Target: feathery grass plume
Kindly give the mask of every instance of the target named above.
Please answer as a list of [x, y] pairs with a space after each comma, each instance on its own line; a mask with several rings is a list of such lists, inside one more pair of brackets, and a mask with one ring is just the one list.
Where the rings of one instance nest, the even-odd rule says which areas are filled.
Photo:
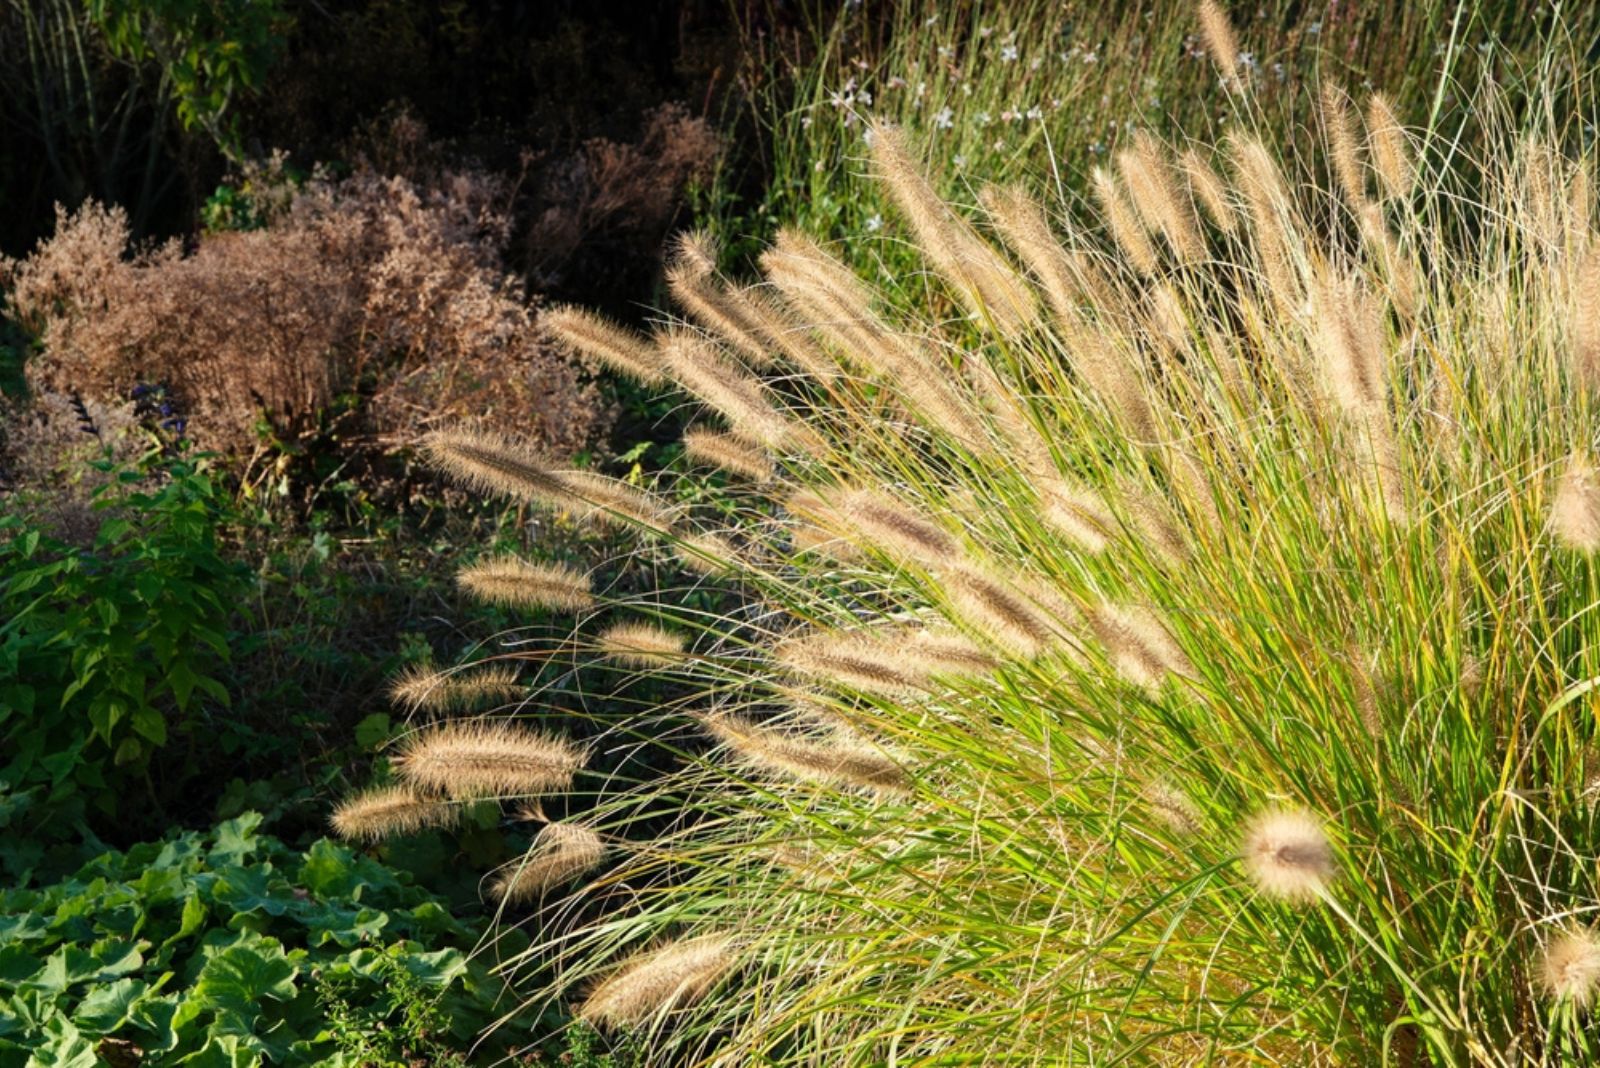
[[1571, 456], [1566, 470], [1558, 481], [1550, 511], [1550, 526], [1558, 542], [1568, 548], [1583, 553], [1600, 552], [1600, 471], [1581, 449]]
[[593, 870], [605, 860], [606, 850], [603, 840], [593, 830], [578, 824], [551, 822], [541, 828], [524, 856], [504, 866], [489, 885], [489, 892], [494, 899], [509, 904], [521, 904], [540, 898], [549, 891]]
[[598, 1027], [627, 1028], [647, 1024], [677, 1009], [687, 1008], [702, 999], [736, 963], [735, 942], [731, 936], [715, 934], [670, 942], [625, 962], [589, 992], [576, 1009], [579, 1018]]
[[746, 365], [758, 369], [770, 369], [774, 364], [771, 344], [758, 323], [751, 321], [744, 302], [714, 277], [715, 251], [707, 234], [691, 233], [678, 238], [673, 259], [666, 273], [669, 290], [677, 302], [697, 321], [733, 347]]
[[838, 364], [816, 344], [806, 324], [795, 316], [768, 287], [753, 285], [728, 292], [727, 299], [736, 305], [749, 323], [792, 363], [820, 385], [827, 385], [839, 378]]
[[1574, 296], [1570, 320], [1571, 372], [1574, 381], [1580, 389], [1600, 400], [1600, 242], [1590, 240], [1588, 249], [1580, 261], [1574, 285]]
[[345, 799], [336, 806], [330, 818], [330, 826], [338, 836], [347, 840], [374, 841], [434, 828], [449, 828], [460, 816], [460, 806], [440, 800], [422, 797], [406, 786], [384, 786], [371, 788]]
[[1588, 156], [1575, 161], [1567, 188], [1567, 229], [1570, 240], [1589, 245], [1592, 225], [1593, 189], [1592, 164]]
[[1343, 89], [1333, 82], [1324, 82], [1321, 89], [1321, 112], [1333, 172], [1339, 188], [1352, 210], [1360, 212], [1367, 206], [1366, 186], [1358, 138], [1351, 113], [1349, 100]]
[[1073, 321], [1062, 323], [1074, 369], [1079, 372], [1092, 392], [1103, 402], [1133, 440], [1144, 444], [1156, 439], [1156, 424], [1142, 371], [1143, 359], [1138, 348], [1122, 337], [1078, 316]]
[[569, 741], [505, 721], [484, 722], [467, 720], [446, 723], [423, 729], [406, 738], [390, 762], [404, 780], [419, 789], [458, 798], [485, 796], [531, 796], [568, 788], [585, 758], [583, 752]]
[[700, 277], [710, 276], [716, 272], [721, 253], [720, 243], [713, 234], [705, 230], [691, 230], [676, 235], [671, 243], [671, 260], [673, 265]]
[[1144, 800], [1156, 819], [1175, 835], [1182, 837], [1191, 837], [1199, 833], [1202, 826], [1202, 818], [1198, 808], [1190, 797], [1166, 782], [1157, 780], [1148, 784], [1143, 793]]
[[1346, 658], [1349, 668], [1357, 713], [1368, 734], [1374, 738], [1381, 738], [1383, 725], [1381, 707], [1374, 677], [1376, 673], [1376, 657], [1356, 647], [1348, 649]]
[[568, 353], [595, 359], [612, 370], [650, 386], [658, 386], [664, 381], [657, 354], [647, 339], [633, 331], [615, 324], [598, 314], [578, 307], [561, 305], [546, 309], [539, 315], [539, 322]]
[[686, 644], [684, 635], [651, 623], [639, 621], [629, 621], [611, 625], [599, 635], [596, 645], [601, 655], [625, 665], [642, 668], [670, 666], [681, 661]]
[[913, 697], [925, 691], [930, 680], [907, 660], [898, 644], [870, 631], [818, 632], [782, 640], [772, 648], [773, 661], [781, 668], [804, 678], [891, 698]]
[[756, 482], [768, 482], [774, 477], [775, 469], [772, 461], [761, 449], [734, 435], [702, 428], [692, 428], [683, 435], [684, 454], [693, 461], [712, 466], [746, 477]]
[[1183, 301], [1171, 283], [1163, 280], [1152, 286], [1148, 293], [1148, 305], [1147, 320], [1150, 332], [1169, 357], [1188, 358], [1192, 345], [1193, 329]]
[[1327, 276], [1320, 279], [1313, 292], [1317, 337], [1325, 383], [1329, 393], [1346, 413], [1362, 414], [1382, 405], [1386, 393], [1381, 318], [1374, 302], [1356, 279]]
[[1262, 894], [1294, 904], [1314, 902], [1325, 893], [1335, 874], [1333, 851], [1322, 825], [1312, 814], [1302, 810], [1274, 809], [1259, 813], [1249, 825], [1242, 846], [1241, 857], [1246, 874]]
[[867, 545], [880, 549], [894, 557], [934, 564], [948, 559], [959, 550], [955, 539], [944, 530], [888, 496], [871, 490], [858, 489], [846, 492], [838, 498], [838, 508], [844, 519], [861, 533]]
[[1128, 681], [1146, 690], [1157, 691], [1168, 674], [1191, 676], [1195, 673], [1190, 661], [1160, 622], [1147, 610], [1120, 608], [1104, 603], [1090, 616], [1090, 625], [1096, 637], [1106, 649], [1115, 668]]
[[969, 401], [961, 395], [949, 367], [929, 353], [922, 343], [884, 322], [872, 309], [868, 291], [849, 269], [804, 235], [780, 229], [773, 247], [761, 255], [762, 270], [785, 297], [810, 319], [811, 325], [854, 363], [883, 377], [891, 391], [902, 397], [945, 437], [976, 451], [987, 451], [987, 436]]
[[423, 448], [431, 463], [476, 491], [488, 494], [502, 494], [537, 503], [563, 505], [571, 503], [571, 494], [551, 469], [549, 461], [531, 448], [506, 436], [485, 431], [450, 430], [430, 432], [423, 440]]
[[485, 602], [511, 607], [577, 612], [593, 606], [594, 600], [588, 575], [567, 564], [535, 564], [511, 555], [503, 555], [480, 561], [458, 571], [456, 578], [458, 585], [470, 595]]
[[1285, 318], [1291, 318], [1297, 311], [1305, 296], [1297, 270], [1289, 259], [1289, 248], [1293, 235], [1285, 216], [1292, 208], [1281, 170], [1264, 144], [1255, 135], [1235, 135], [1229, 143], [1239, 188], [1249, 209], [1253, 239], [1272, 300]]
[[1032, 659], [1042, 653], [1060, 637], [1047, 618], [1017, 590], [1015, 583], [976, 565], [963, 562], [942, 570], [939, 576], [940, 586], [955, 613], [955, 621], [965, 623], [994, 646], [1023, 659]]
[[1012, 333], [1027, 326], [1034, 317], [1036, 307], [1031, 292], [1022, 284], [1009, 264], [936, 194], [913, 159], [902, 129], [877, 122], [870, 128], [872, 153], [883, 182], [915, 232], [922, 252], [954, 286], [969, 314], [975, 318], [989, 317], [1005, 332]]
[[715, 532], [706, 531], [681, 535], [673, 544], [674, 557], [685, 567], [699, 574], [715, 577], [734, 574], [748, 567], [748, 562], [733, 543], [727, 538]]
[[1098, 554], [1108, 546], [1111, 533], [1117, 529], [1115, 517], [1099, 496], [1085, 487], [1072, 484], [1062, 476], [1045, 473], [1031, 480], [1040, 500], [1040, 517], [1056, 531], [1064, 535], [1077, 547], [1087, 553]]
[[677, 509], [653, 493], [631, 485], [625, 481], [588, 470], [571, 469], [554, 472], [570, 496], [574, 517], [604, 525], [625, 527], [636, 525], [656, 531], [670, 531], [676, 519]]
[[732, 750], [742, 762], [781, 777], [831, 787], [858, 787], [884, 794], [904, 794], [908, 789], [906, 773], [900, 764], [874, 746], [847, 735], [838, 735], [822, 740], [791, 731], [759, 725], [745, 716], [719, 712], [701, 716], [701, 721], [712, 736]]
[[1145, 547], [1151, 549], [1173, 562], [1183, 562], [1190, 557], [1189, 546], [1184, 531], [1171, 506], [1163, 496], [1147, 488], [1126, 482], [1118, 494], [1119, 501], [1136, 534]]
[[1180, 168], [1187, 180], [1192, 198], [1198, 201], [1215, 224], [1225, 233], [1232, 234], [1238, 230], [1238, 219], [1225, 185], [1198, 149], [1192, 146], [1185, 149], [1180, 156]]
[[1412, 265], [1403, 254], [1398, 241], [1385, 224], [1382, 209], [1378, 204], [1369, 202], [1361, 209], [1358, 217], [1360, 230], [1364, 243], [1377, 261], [1391, 301], [1400, 314], [1408, 319], [1414, 316], [1419, 300]]
[[1368, 100], [1367, 116], [1369, 151], [1387, 198], [1403, 199], [1409, 196], [1415, 184], [1415, 169], [1406, 133], [1399, 121], [1391, 101], [1383, 93], [1374, 93]]
[[1230, 17], [1218, 0], [1201, 0], [1197, 8], [1204, 43], [1219, 71], [1223, 87], [1233, 94], [1243, 92], [1244, 86], [1239, 74], [1239, 49]]
[[1001, 662], [960, 634], [950, 631], [910, 627], [900, 648], [906, 662], [917, 675], [966, 677], [987, 675], [998, 669]]
[[1179, 262], [1191, 262], [1204, 257], [1206, 250], [1197, 228], [1193, 207], [1180, 198], [1163, 147], [1147, 130], [1135, 132], [1131, 145], [1117, 153], [1117, 164], [1136, 211], [1151, 231], [1161, 232]]
[[1158, 258], [1154, 247], [1149, 241], [1142, 224], [1114, 175], [1098, 166], [1093, 172], [1092, 179], [1095, 194], [1101, 206], [1102, 216], [1109, 227], [1113, 238], [1131, 266], [1141, 275], [1150, 276], [1158, 269]]
[[1021, 186], [989, 186], [980, 191], [980, 201], [1003, 237], [1037, 279], [1057, 317], [1075, 317], [1077, 306], [1084, 293], [1065, 250], [1052, 231], [1043, 208]]
[[1580, 1009], [1589, 1007], [1600, 992], [1600, 936], [1591, 928], [1572, 928], [1554, 937], [1539, 953], [1537, 964], [1539, 985], [1551, 999], [1569, 1001]]
[[425, 710], [438, 712], [467, 711], [487, 705], [512, 701], [523, 695], [524, 687], [519, 683], [515, 665], [502, 664], [474, 667], [468, 670], [439, 671], [426, 664], [413, 664], [399, 674], [390, 685], [389, 696], [393, 702], [410, 712]]
[[713, 342], [695, 333], [680, 329], [669, 329], [657, 337], [665, 368], [679, 384], [724, 416], [735, 434], [771, 449], [780, 450], [795, 443], [797, 437], [790, 420], [779, 411], [769, 390], [746, 370], [724, 357]]

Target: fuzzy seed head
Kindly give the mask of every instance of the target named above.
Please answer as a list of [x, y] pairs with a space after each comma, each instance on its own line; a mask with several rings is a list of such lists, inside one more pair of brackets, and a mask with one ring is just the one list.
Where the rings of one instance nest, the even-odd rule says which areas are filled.
[[423, 450], [433, 464], [476, 491], [488, 494], [502, 494], [539, 503], [564, 502], [569, 496], [565, 488], [552, 473], [549, 461], [535, 450], [506, 436], [483, 431], [452, 430], [429, 433], [423, 440]]
[[1226, 11], [1217, 0], [1201, 0], [1197, 10], [1205, 45], [1220, 73], [1224, 86], [1231, 92], [1242, 92], [1243, 85], [1239, 78], [1239, 51], [1232, 23]]
[[1580, 452], [1573, 455], [1567, 469], [1558, 482], [1551, 508], [1551, 527], [1558, 542], [1567, 548], [1584, 553], [1600, 552], [1600, 472], [1586, 455]]
[[595, 1026], [619, 1028], [639, 1026], [676, 1010], [686, 1008], [703, 998], [736, 963], [734, 939], [724, 935], [707, 935], [668, 943], [626, 962], [593, 988], [577, 1008], [577, 1016]]
[[588, 576], [567, 564], [536, 564], [509, 555], [478, 562], [457, 572], [457, 583], [465, 592], [481, 601], [510, 607], [575, 612], [592, 607], [594, 600]]
[[905, 506], [882, 494], [867, 490], [854, 490], [842, 495], [838, 502], [841, 514], [862, 536], [865, 542], [901, 559], [935, 563], [948, 559], [957, 552], [957, 545], [951, 536], [933, 523], [917, 515]]
[[825, 738], [761, 725], [746, 717], [727, 713], [712, 713], [701, 718], [708, 732], [733, 752], [741, 762], [781, 778], [834, 788], [855, 787], [883, 794], [903, 794], [907, 788], [906, 773], [899, 763], [858, 735], [837, 732]]
[[819, 632], [780, 641], [773, 649], [774, 661], [786, 670], [803, 678], [888, 697], [913, 697], [923, 692], [928, 680], [907, 663], [896, 644], [870, 632]]
[[681, 661], [685, 647], [684, 635], [650, 623], [642, 622], [624, 622], [612, 625], [600, 634], [596, 645], [602, 655], [624, 665], [642, 668], [670, 666]]
[[1415, 182], [1415, 170], [1406, 134], [1390, 101], [1382, 93], [1376, 93], [1369, 99], [1367, 113], [1369, 147], [1378, 176], [1386, 194], [1389, 198], [1402, 199], [1409, 196]]
[[338, 836], [347, 840], [375, 841], [432, 828], [445, 828], [454, 824], [460, 814], [460, 806], [444, 801], [420, 796], [408, 786], [386, 786], [372, 788], [345, 799], [335, 808], [330, 818], [330, 826]]
[[587, 827], [566, 823], [548, 823], [538, 832], [526, 854], [503, 868], [489, 885], [492, 898], [510, 904], [520, 904], [540, 898], [549, 891], [593, 870], [605, 859], [606, 847], [599, 835]]
[[1322, 825], [1312, 814], [1302, 810], [1269, 810], [1258, 815], [1249, 826], [1242, 846], [1242, 861], [1247, 874], [1262, 894], [1294, 904], [1304, 904], [1315, 900], [1325, 893], [1335, 874], [1333, 850]]
[[515, 700], [524, 692], [518, 681], [516, 667], [508, 664], [496, 664], [457, 671], [440, 671], [418, 663], [407, 668], [390, 684], [389, 695], [394, 703], [407, 711], [458, 712]]
[[1092, 615], [1091, 624], [1096, 636], [1105, 647], [1117, 672], [1128, 681], [1147, 690], [1157, 691], [1169, 674], [1191, 676], [1195, 671], [1187, 657], [1160, 622], [1149, 611], [1104, 605]]
[[1039, 655], [1058, 638], [1055, 629], [1036, 606], [1019, 593], [1015, 583], [973, 565], [962, 563], [941, 571], [941, 584], [957, 620], [964, 622], [997, 648], [1023, 659], [1031, 659]]
[[1592, 1004], [1600, 990], [1600, 934], [1589, 928], [1575, 928], [1556, 936], [1542, 949], [1537, 963], [1539, 984], [1548, 996], [1556, 1000], [1569, 1000], [1579, 1008], [1585, 1008]]
[[1146, 276], [1154, 274], [1158, 265], [1157, 255], [1135, 211], [1117, 180], [1111, 173], [1101, 168], [1096, 168], [1092, 176], [1095, 194], [1100, 204], [1103, 216], [1116, 243], [1132, 267], [1139, 273]]
[[632, 378], [646, 385], [659, 385], [663, 380], [659, 358], [647, 339], [633, 331], [613, 323], [602, 316], [584, 309], [570, 306], [558, 306], [546, 310], [540, 315], [539, 322], [564, 350], [572, 354], [593, 359], [616, 372]]
[[1238, 218], [1225, 185], [1210, 165], [1197, 149], [1189, 148], [1184, 151], [1180, 158], [1181, 169], [1188, 182], [1191, 194], [1200, 204], [1218, 228], [1229, 234], [1236, 232], [1238, 225]]
[[701, 428], [692, 428], [683, 435], [684, 454], [695, 462], [717, 467], [760, 483], [770, 481], [775, 473], [773, 462], [768, 455], [757, 446], [734, 435]]
[[460, 798], [488, 796], [534, 796], [570, 787], [573, 775], [584, 763], [584, 753], [568, 741], [508, 722], [461, 721], [428, 728], [409, 737], [391, 761], [402, 778], [419, 790]]

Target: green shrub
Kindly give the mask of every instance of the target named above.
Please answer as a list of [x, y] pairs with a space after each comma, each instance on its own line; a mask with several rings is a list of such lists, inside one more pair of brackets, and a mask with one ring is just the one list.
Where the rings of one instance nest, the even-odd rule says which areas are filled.
[[[122, 1057], [141, 1064], [401, 1065], [469, 1063], [462, 1053], [496, 1016], [502, 985], [466, 954], [474, 935], [433, 897], [387, 868], [324, 838], [300, 853], [256, 832], [261, 816], [248, 813], [205, 833], [191, 832], [98, 857], [66, 880], [42, 888], [0, 892], [0, 1066], [84, 1065]], [[511, 1032], [505, 1032], [481, 1054], [486, 1062], [504, 1054]]]
[[[201, 731], [209, 741], [228, 730], [225, 712], [232, 700], [221, 674], [229, 659], [229, 619], [252, 585], [248, 569], [224, 556], [217, 529], [235, 520], [227, 498], [203, 460], [178, 458], [146, 471], [124, 471], [96, 495], [104, 516], [91, 546], [77, 546], [54, 539], [16, 514], [0, 517], [0, 739], [7, 758], [0, 772], [0, 822], [31, 823], [39, 836], [59, 838], [93, 812], [108, 818], [156, 795], [147, 775], [153, 753], [176, 742], [193, 745]], [[18, 867], [14, 837], [5, 850], [7, 864]]]

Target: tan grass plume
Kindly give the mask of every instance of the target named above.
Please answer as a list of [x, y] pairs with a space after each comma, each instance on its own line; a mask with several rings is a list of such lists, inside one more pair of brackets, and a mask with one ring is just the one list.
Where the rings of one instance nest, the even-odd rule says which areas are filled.
[[720, 468], [758, 482], [770, 481], [775, 473], [774, 464], [768, 455], [758, 447], [735, 435], [698, 427], [687, 430], [683, 436], [684, 454], [693, 461]]
[[1367, 205], [1367, 198], [1360, 146], [1347, 95], [1338, 85], [1330, 81], [1323, 83], [1321, 90], [1321, 111], [1333, 172], [1338, 185], [1351, 209], [1359, 212]]
[[408, 737], [390, 761], [402, 778], [418, 789], [454, 797], [500, 796], [532, 796], [570, 787], [574, 773], [584, 764], [584, 753], [568, 741], [506, 721], [458, 721], [427, 728]]
[[611, 322], [600, 315], [579, 307], [563, 305], [543, 310], [538, 321], [568, 353], [594, 358], [611, 369], [648, 385], [660, 385], [663, 380], [658, 356], [648, 340], [634, 332]]
[[1536, 961], [1538, 981], [1541, 988], [1552, 999], [1569, 1001], [1580, 1009], [1590, 1007], [1600, 990], [1600, 935], [1590, 928], [1572, 927], [1551, 939], [1541, 950]]
[[713, 713], [701, 717], [706, 729], [746, 764], [782, 777], [830, 787], [857, 787], [888, 794], [904, 793], [907, 788], [906, 774], [900, 764], [875, 747], [852, 735], [836, 734], [826, 740], [787, 730], [763, 726], [743, 716], [726, 713]]
[[963, 622], [995, 646], [1015, 656], [1030, 659], [1040, 654], [1058, 638], [1057, 631], [1037, 607], [1019, 592], [1014, 582], [986, 568], [964, 562], [942, 570], [939, 577], [941, 587], [955, 614], [955, 622]]
[[1191, 147], [1184, 150], [1180, 157], [1180, 167], [1188, 182], [1192, 196], [1198, 201], [1219, 229], [1231, 234], [1238, 230], [1238, 218], [1226, 186], [1198, 149]]
[[1239, 50], [1231, 19], [1218, 0], [1201, 0], [1198, 6], [1198, 14], [1205, 45], [1219, 71], [1223, 85], [1231, 92], [1242, 92], [1243, 84], [1239, 74]]
[[1193, 262], [1205, 256], [1205, 246], [1197, 229], [1193, 206], [1180, 195], [1161, 143], [1146, 130], [1134, 133], [1131, 144], [1117, 153], [1117, 164], [1136, 211], [1150, 229], [1161, 233], [1179, 262]]
[[1115, 668], [1127, 680], [1141, 687], [1153, 690], [1159, 687], [1169, 674], [1194, 675], [1193, 666], [1169, 633], [1152, 613], [1142, 609], [1121, 608], [1106, 603], [1093, 613], [1090, 622], [1095, 635], [1106, 649]]
[[441, 672], [425, 664], [414, 664], [403, 671], [390, 683], [389, 696], [393, 702], [411, 712], [425, 710], [437, 712], [466, 711], [485, 706], [515, 700], [523, 694], [525, 688], [519, 683], [515, 665], [497, 664]]
[[492, 898], [510, 904], [519, 904], [538, 899], [549, 891], [591, 871], [602, 863], [606, 855], [606, 847], [599, 835], [589, 828], [578, 824], [554, 822], [547, 824], [538, 832], [526, 854], [504, 866], [488, 886]]
[[1158, 265], [1158, 257], [1137, 214], [1114, 175], [1098, 166], [1091, 175], [1095, 194], [1113, 238], [1131, 266], [1142, 275], [1148, 276], [1154, 274]]
[[1400, 123], [1392, 104], [1383, 93], [1374, 93], [1368, 101], [1367, 116], [1369, 147], [1375, 169], [1388, 198], [1403, 199], [1409, 196], [1415, 184], [1415, 166], [1405, 130]]
[[902, 657], [898, 644], [870, 631], [838, 632], [819, 631], [782, 640], [773, 647], [772, 656], [779, 666], [801, 677], [878, 695], [902, 698], [913, 697], [925, 691], [928, 680]]
[[736, 963], [735, 942], [731, 936], [712, 934], [666, 943], [621, 964], [612, 974], [592, 988], [576, 1009], [578, 1017], [593, 1025], [616, 1028], [637, 1027], [679, 1009], [686, 1008], [703, 998]]
[[920, 249], [954, 286], [973, 318], [989, 317], [1007, 333], [1022, 328], [1033, 318], [1035, 304], [1032, 295], [1012, 269], [932, 188], [919, 165], [914, 161], [903, 130], [879, 122], [871, 127], [871, 150], [881, 178], [916, 233]]
[[349, 840], [375, 841], [428, 829], [450, 827], [458, 820], [461, 811], [458, 805], [436, 799], [422, 797], [407, 786], [382, 786], [368, 789], [345, 799], [336, 806], [330, 817], [330, 826], [339, 837]]
[[456, 578], [458, 585], [466, 592], [481, 601], [511, 607], [577, 612], [593, 606], [594, 600], [589, 577], [570, 565], [560, 563], [536, 564], [511, 555], [504, 555], [477, 562], [458, 571]]
[[1600, 472], [1586, 453], [1580, 451], [1573, 454], [1565, 471], [1557, 483], [1550, 511], [1551, 528], [1558, 542], [1569, 549], [1585, 553], [1600, 552]]
[[628, 666], [643, 668], [669, 666], [681, 662], [686, 643], [683, 635], [655, 624], [641, 621], [630, 621], [612, 624], [598, 635], [596, 646], [601, 655]]
[[1312, 814], [1302, 810], [1276, 809], [1260, 813], [1248, 826], [1240, 855], [1246, 873], [1262, 894], [1294, 904], [1305, 904], [1316, 900], [1325, 893], [1335, 874], [1333, 851], [1322, 825]]

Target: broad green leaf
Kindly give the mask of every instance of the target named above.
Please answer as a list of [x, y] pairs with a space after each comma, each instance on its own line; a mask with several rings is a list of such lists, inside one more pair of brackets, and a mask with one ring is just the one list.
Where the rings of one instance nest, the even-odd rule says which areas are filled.
[[81, 1029], [90, 1034], [111, 1034], [127, 1023], [134, 1009], [150, 992], [149, 984], [143, 980], [134, 978], [123, 978], [112, 983], [92, 988], [73, 1010], [72, 1017]]
[[380, 712], [371, 714], [359, 721], [354, 727], [354, 739], [357, 746], [364, 750], [373, 749], [387, 741], [393, 731], [390, 715]]
[[248, 811], [219, 825], [216, 830], [216, 842], [211, 851], [212, 864], [239, 863], [258, 848], [255, 832], [264, 818], [259, 812]]
[[354, 859], [350, 850], [325, 838], [314, 843], [307, 852], [299, 876], [299, 881], [310, 891], [322, 898], [348, 896], [357, 884], [354, 869]]
[[92, 1043], [82, 1035], [72, 1021], [64, 1017], [58, 1016], [51, 1019], [44, 1025], [43, 1032], [45, 1040], [34, 1052], [27, 1062], [26, 1068], [98, 1068], [99, 1061]]
[[285, 955], [280, 946], [263, 944], [258, 946], [238, 946], [225, 950], [209, 959], [201, 970], [190, 995], [191, 1000], [214, 1011], [230, 1013], [248, 1020], [255, 1020], [261, 1012], [261, 1002], [266, 999], [286, 1000], [294, 996], [296, 967]]

